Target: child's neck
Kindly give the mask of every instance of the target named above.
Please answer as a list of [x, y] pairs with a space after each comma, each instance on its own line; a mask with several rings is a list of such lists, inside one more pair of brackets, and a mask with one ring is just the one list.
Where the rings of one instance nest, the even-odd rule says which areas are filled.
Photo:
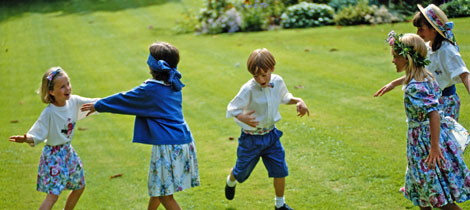
[[56, 106], [61, 107], [65, 106], [66, 102], [65, 100], [63, 101], [59, 101], [55, 100], [51, 103], [54, 104]]

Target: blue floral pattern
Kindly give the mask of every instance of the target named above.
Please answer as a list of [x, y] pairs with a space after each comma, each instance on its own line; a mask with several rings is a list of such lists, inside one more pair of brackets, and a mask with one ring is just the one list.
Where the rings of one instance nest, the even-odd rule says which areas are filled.
[[148, 192], [151, 197], [172, 195], [176, 192], [189, 188], [199, 186], [200, 184], [197, 161], [196, 154], [196, 148], [193, 140], [191, 143], [178, 145], [153, 145], [148, 180]]
[[440, 141], [439, 145], [445, 159], [441, 168], [437, 167], [437, 163], [435, 169], [429, 169], [425, 161], [429, 154], [430, 150], [430, 130], [428, 113], [432, 111], [439, 111], [440, 106], [439, 102], [440, 92], [437, 82], [431, 81], [419, 82], [412, 80], [405, 88], [404, 102], [406, 114], [408, 119], [407, 148], [408, 169], [406, 173], [405, 182], [405, 197], [413, 202], [414, 205], [425, 207], [434, 207], [439, 208], [455, 202], [463, 202], [470, 199], [470, 172], [465, 164], [460, 146], [452, 132], [452, 130], [458, 123], [454, 120], [444, 117], [441, 111]]
[[85, 185], [83, 166], [79, 157], [69, 142], [62, 145], [53, 146], [45, 145], [41, 156], [38, 170], [37, 185], [37, 190], [43, 192], [50, 194], [59, 195], [64, 189], [73, 190], [82, 189]]

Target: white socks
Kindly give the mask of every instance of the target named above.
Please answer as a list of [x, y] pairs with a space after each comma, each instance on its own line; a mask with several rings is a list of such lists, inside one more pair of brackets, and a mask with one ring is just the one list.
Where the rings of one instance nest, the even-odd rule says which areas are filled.
[[284, 197], [277, 197], [276, 195], [275, 200], [275, 207], [278, 208], [282, 207], [284, 205], [285, 201]]
[[227, 180], [227, 185], [230, 187], [234, 187], [236, 185], [237, 181], [235, 180], [236, 181], [231, 181], [230, 179], [230, 175], [228, 175]]

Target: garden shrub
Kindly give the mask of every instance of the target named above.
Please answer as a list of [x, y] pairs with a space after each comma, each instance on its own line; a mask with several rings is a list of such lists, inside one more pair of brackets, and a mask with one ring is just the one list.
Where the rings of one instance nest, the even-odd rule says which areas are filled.
[[243, 6], [241, 10], [242, 14], [242, 21], [243, 19], [242, 26], [241, 26], [243, 31], [262, 31], [267, 29], [268, 27], [268, 16], [266, 13], [267, 10], [263, 7], [257, 6], [258, 7], [253, 6], [249, 7], [247, 6]]
[[327, 4], [330, 6], [337, 12], [338, 11], [345, 7], [352, 6], [350, 5], [354, 6], [358, 3], [357, 0], [332, 0]]
[[242, 23], [242, 18], [240, 14], [229, 0], [216, 0], [214, 1], [206, 1], [206, 7], [200, 10], [199, 14], [197, 17], [199, 24], [196, 28], [197, 32], [208, 34], [213, 34], [226, 32], [230, 33], [240, 31]]
[[365, 18], [370, 24], [374, 24], [391, 23], [399, 22], [403, 20], [404, 18], [398, 15], [393, 14], [383, 5], [380, 6], [380, 8], [376, 5], [372, 5], [371, 7], [374, 12], [372, 15], [366, 15]]
[[353, 6], [351, 5], [342, 9], [335, 15], [334, 20], [335, 21], [337, 25], [350, 25], [365, 24], [369, 24], [369, 21], [364, 17], [369, 16], [373, 16], [374, 12], [373, 8], [368, 5], [367, 1], [362, 1], [357, 4], [358, 5]]
[[301, 2], [299, 4], [288, 7], [282, 15], [281, 20], [282, 18], [281, 25], [284, 28], [301, 28], [326, 25], [333, 23], [334, 9], [326, 4], [321, 4]]
[[452, 0], [454, 1], [450, 1], [440, 6], [440, 7], [445, 13], [449, 18], [458, 17], [466, 17], [470, 16], [470, 0]]

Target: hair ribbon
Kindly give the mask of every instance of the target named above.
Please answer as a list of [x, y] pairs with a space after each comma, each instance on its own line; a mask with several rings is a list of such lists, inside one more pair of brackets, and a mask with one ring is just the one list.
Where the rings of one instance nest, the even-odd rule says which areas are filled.
[[147, 63], [152, 71], [159, 72], [168, 72], [169, 76], [167, 83], [171, 85], [174, 90], [178, 91], [182, 89], [185, 86], [180, 80], [182, 76], [181, 75], [177, 70], [177, 68], [171, 68], [169, 64], [166, 61], [162, 60], [156, 60], [150, 53], [148, 58]]

